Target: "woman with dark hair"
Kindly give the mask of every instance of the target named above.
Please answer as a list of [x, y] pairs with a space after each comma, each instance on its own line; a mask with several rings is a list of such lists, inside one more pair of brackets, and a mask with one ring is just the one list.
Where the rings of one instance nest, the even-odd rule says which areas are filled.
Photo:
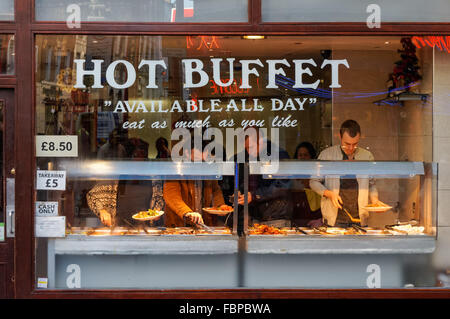
[[[292, 221], [293, 225], [305, 227], [305, 226], [316, 227], [322, 225], [322, 217], [320, 207], [320, 196], [309, 188], [309, 180], [305, 179], [295, 180], [292, 187], [293, 202], [294, 206]], [[312, 160], [316, 158], [316, 151], [313, 145], [308, 142], [302, 142], [297, 147], [294, 155], [294, 159], [303, 160]]]
[[311, 143], [305, 141], [305, 142], [300, 143], [297, 147], [294, 155], [294, 159], [299, 159], [304, 160], [315, 159], [316, 157], [316, 151], [314, 147]]

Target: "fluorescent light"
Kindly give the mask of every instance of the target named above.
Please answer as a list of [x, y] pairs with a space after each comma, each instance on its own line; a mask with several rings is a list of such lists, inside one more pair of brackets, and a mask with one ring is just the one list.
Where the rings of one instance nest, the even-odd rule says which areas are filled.
[[243, 39], [254, 40], [266, 39], [265, 38], [265, 36], [263, 35], [246, 35], [242, 36]]

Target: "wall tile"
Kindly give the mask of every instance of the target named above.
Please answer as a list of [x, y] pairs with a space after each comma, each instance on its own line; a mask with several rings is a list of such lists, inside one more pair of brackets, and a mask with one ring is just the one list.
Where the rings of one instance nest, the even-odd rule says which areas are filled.
[[450, 269], [450, 249], [448, 249], [450, 241], [450, 227], [438, 227], [438, 233], [436, 245], [436, 249], [432, 256], [432, 262], [435, 269], [440, 270]]
[[439, 190], [438, 193], [438, 226], [443, 226], [450, 227], [450, 190]]
[[444, 189], [445, 190], [449, 190], [450, 188], [450, 163], [448, 163], [442, 162], [444, 163], [439, 163], [439, 167], [438, 184], [438, 189], [440, 190]]

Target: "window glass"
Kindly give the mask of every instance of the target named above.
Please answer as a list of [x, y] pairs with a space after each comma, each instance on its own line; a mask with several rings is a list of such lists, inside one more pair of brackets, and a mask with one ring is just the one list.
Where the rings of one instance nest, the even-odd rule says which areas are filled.
[[[36, 278], [48, 278], [48, 288], [187, 288], [285, 287], [366, 287], [366, 269], [373, 252], [383, 257], [381, 267], [407, 264], [416, 265], [417, 260], [392, 261], [387, 255], [399, 256], [405, 252], [428, 254], [434, 250], [436, 232], [434, 191], [436, 181], [432, 153], [433, 48], [422, 44], [420, 37], [330, 37], [268, 36], [258, 40], [237, 36], [161, 36], [37, 35], [36, 40], [36, 233]], [[309, 260], [311, 266], [330, 251], [336, 254], [337, 269], [327, 269], [333, 262], [322, 264], [322, 271], [342, 273], [335, 281], [323, 282], [323, 274], [304, 263], [308, 276], [299, 276], [293, 272], [305, 253], [312, 254]], [[398, 266], [387, 275], [387, 285], [402, 287], [404, 278]], [[333, 208], [329, 192], [337, 190], [350, 216]], [[358, 278], [351, 278], [346, 253], [357, 255]], [[239, 268], [238, 258], [246, 258], [245, 268]], [[245, 248], [238, 244], [239, 236], [248, 242]], [[267, 272], [277, 274], [268, 279]]]
[[381, 22], [449, 22], [449, 17], [447, 13], [450, 9], [450, 3], [445, 0], [435, 0], [430, 2], [403, 0], [392, 1], [386, 0], [380, 0], [375, 3], [369, 0], [347, 0], [343, 1], [323, 0], [305, 0], [301, 1], [289, 0], [274, 1], [268, 0], [262, 0], [262, 20], [265, 22], [363, 22], [370, 21], [370, 23]]
[[5, 0], [0, 2], [0, 20], [2, 20], [9, 21], [14, 20], [14, 0]]
[[14, 35], [0, 35], [0, 74], [6, 75], [10, 75], [14, 74], [15, 70], [15, 56]]
[[115, 0], [100, 0], [85, 2], [66, 0], [62, 1], [48, 0], [36, 0], [36, 21], [67, 21], [71, 23], [75, 21], [84, 22], [112, 21], [129, 22], [243, 22], [248, 21], [247, 4], [247, 0], [230, 0], [226, 2], [226, 6], [222, 1], [200, 0], [135, 0], [126, 2]]

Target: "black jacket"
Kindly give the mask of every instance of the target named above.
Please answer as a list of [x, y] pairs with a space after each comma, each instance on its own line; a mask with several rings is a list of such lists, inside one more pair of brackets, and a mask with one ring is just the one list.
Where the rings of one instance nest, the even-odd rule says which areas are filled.
[[[290, 196], [290, 180], [278, 179], [264, 179], [262, 175], [249, 175], [249, 191], [252, 195], [252, 201], [249, 205], [249, 214], [252, 219], [256, 219], [262, 221], [281, 219], [286, 219], [290, 220], [292, 216], [292, 202]], [[241, 193], [244, 194], [244, 163], [239, 163], [239, 178], [238, 176], [239, 184], [238, 186]], [[278, 148], [280, 160], [289, 159], [289, 155], [285, 150]], [[268, 141], [267, 148], [270, 152], [267, 152], [268, 156], [273, 147], [279, 147], [276, 145], [269, 142]], [[249, 155], [245, 149], [245, 161], [248, 163]], [[232, 160], [236, 162], [239, 156], [235, 155]], [[240, 206], [240, 210], [243, 210], [243, 206]]]

